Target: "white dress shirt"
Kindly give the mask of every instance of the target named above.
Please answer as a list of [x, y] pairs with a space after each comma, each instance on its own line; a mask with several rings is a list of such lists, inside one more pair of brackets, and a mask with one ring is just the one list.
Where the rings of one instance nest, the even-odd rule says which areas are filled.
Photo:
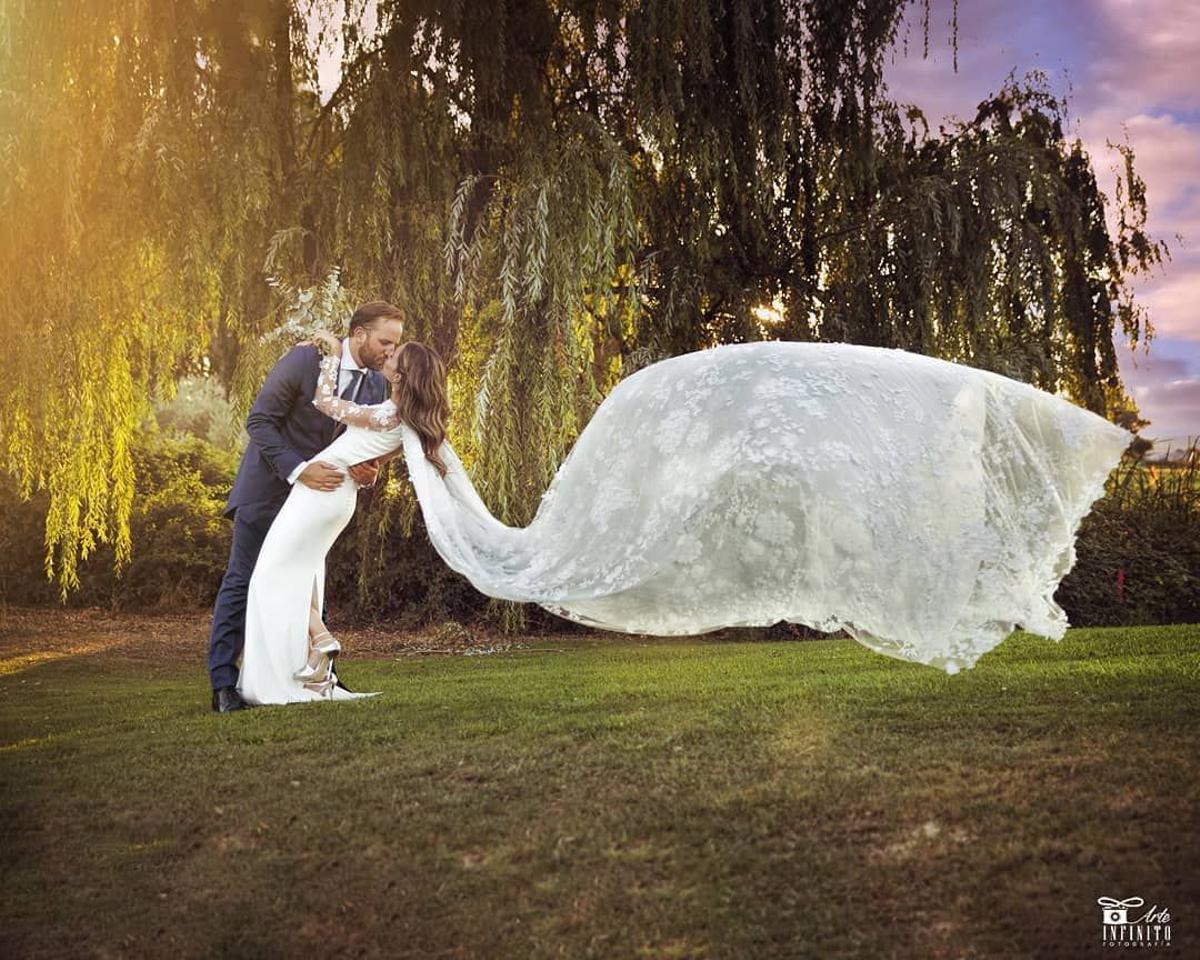
[[[351, 381], [353, 371], [360, 371], [364, 381], [367, 375], [367, 368], [356, 363], [350, 350], [349, 338], [343, 338], [342, 345], [337, 392], [339, 397]], [[310, 461], [302, 461], [292, 472], [287, 479], [289, 484], [293, 484], [306, 467]], [[361, 398], [361, 386], [359, 393]]]

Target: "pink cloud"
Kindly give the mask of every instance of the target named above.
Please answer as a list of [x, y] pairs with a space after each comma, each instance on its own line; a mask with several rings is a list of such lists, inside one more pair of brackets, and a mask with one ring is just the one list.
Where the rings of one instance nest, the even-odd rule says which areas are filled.
[[1182, 378], [1186, 375], [1188, 368], [1187, 362], [1180, 358], [1146, 355], [1141, 349], [1135, 354], [1122, 345], [1118, 349], [1119, 360], [1125, 373], [1123, 378], [1127, 386], [1134, 392], [1156, 385], [1163, 381]]
[[1200, 86], [1197, 82], [1197, 66], [1200, 62], [1200, 4], [1179, 2], [1175, 0], [1100, 0], [1094, 6], [1099, 13], [1105, 40], [1102, 53], [1088, 65], [1088, 79], [1096, 97], [1112, 105], [1129, 105], [1131, 111], [1140, 108], [1132, 105], [1169, 106], [1180, 111], [1200, 108]]
[[1045, 15], [1048, 9], [1040, 6], [1022, 10], [1011, 5], [961, 4], [958, 11], [958, 73], [954, 71], [952, 50], [950, 45], [949, 4], [934, 1], [931, 5], [929, 32], [929, 57], [923, 57], [922, 8], [917, 4], [909, 5], [892, 50], [885, 60], [884, 76], [894, 99], [904, 103], [913, 103], [923, 111], [933, 134], [947, 118], [973, 119], [979, 103], [999, 90], [1007, 74], [1016, 68], [1018, 77], [1031, 67], [1040, 67], [1053, 76], [1062, 67], [1041, 57], [1038, 53], [1027, 54], [1012, 39], [1022, 26]]
[[1134, 298], [1145, 307], [1157, 335], [1200, 342], [1200, 262], [1191, 262], [1183, 269], [1169, 271], [1146, 282], [1134, 286]]
[[1197, 421], [1197, 414], [1200, 410], [1200, 377], [1191, 377], [1142, 386], [1133, 390], [1133, 395], [1144, 418], [1151, 421], [1150, 426], [1144, 428], [1144, 435], [1163, 444], [1169, 439], [1174, 446], [1182, 445], [1187, 437], [1200, 437], [1200, 425]]
[[1158, 388], [1160, 404], [1180, 413], [1186, 411], [1190, 413], [1200, 408], [1200, 378], [1183, 378], [1162, 383]]
[[[1143, 417], [1151, 422], [1141, 433], [1145, 438], [1159, 441], [1158, 446], [1166, 447], [1168, 440], [1174, 448], [1181, 445], [1187, 436], [1200, 436], [1200, 377], [1191, 374], [1193, 363], [1188, 361], [1186, 343], [1175, 342], [1159, 346], [1152, 340], [1147, 354], [1143, 345], [1133, 354], [1118, 336], [1116, 347], [1122, 379]], [[1196, 368], [1200, 370], [1200, 349], [1194, 352]], [[1164, 350], [1182, 351], [1182, 355], [1170, 356]]]
[[[1200, 127], [1180, 122], [1168, 114], [1153, 116], [1143, 113], [1125, 116], [1115, 107], [1100, 107], [1077, 118], [1076, 130], [1091, 158], [1100, 183], [1110, 197], [1115, 197], [1116, 178], [1113, 168], [1122, 164], [1119, 152], [1106, 146], [1106, 140], [1116, 143], [1128, 142], [1134, 151], [1135, 169], [1146, 184], [1149, 213], [1148, 227], [1152, 234], [1166, 240], [1174, 252], [1174, 234], [1179, 233], [1196, 249], [1200, 240]], [[1116, 228], [1115, 207], [1109, 204], [1109, 230]]]
[[[1118, 108], [1100, 107], [1079, 118], [1077, 130], [1092, 160], [1099, 183], [1110, 199], [1105, 212], [1111, 234], [1117, 230], [1115, 199], [1116, 174], [1112, 168], [1121, 162], [1118, 152], [1106, 148], [1104, 139], [1125, 142], [1122, 120], [1135, 156], [1135, 168], [1146, 184], [1148, 212], [1147, 228], [1153, 238], [1166, 242], [1171, 258], [1154, 269], [1153, 275], [1129, 278], [1136, 300], [1145, 307], [1157, 335], [1200, 342], [1200, 129], [1167, 115], [1151, 116], [1141, 112], [1123, 119]], [[1161, 395], [1158, 388], [1144, 399], [1155, 408], [1154, 421], [1175, 416], [1159, 409]], [[1192, 432], [1200, 428], [1200, 405], [1192, 412]]]

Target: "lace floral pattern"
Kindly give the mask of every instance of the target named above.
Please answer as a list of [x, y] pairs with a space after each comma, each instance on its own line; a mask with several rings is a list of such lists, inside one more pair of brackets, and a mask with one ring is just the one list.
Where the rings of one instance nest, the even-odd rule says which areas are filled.
[[340, 367], [340, 356], [330, 354], [322, 358], [313, 404], [323, 413], [348, 425], [382, 432], [395, 430], [400, 422], [397, 409], [390, 398], [379, 404], [361, 405], [339, 397], [337, 393], [337, 386]]
[[728, 345], [664, 360], [629, 375], [605, 399], [565, 459], [526, 529], [506, 527], [489, 514], [448, 442], [442, 448], [450, 472], [444, 480], [428, 464], [413, 430], [401, 426], [406, 459], [431, 540], [446, 562], [489, 596], [536, 602], [562, 617], [617, 631], [670, 635], [789, 621], [832, 632], [841, 629], [875, 652], [953, 672], [969, 667], [1018, 627], [1059, 640], [1068, 623], [1052, 594], [1074, 562], [1074, 536], [1133, 434], [1057, 396], [987, 371], [887, 348], [842, 344], [770, 342]]

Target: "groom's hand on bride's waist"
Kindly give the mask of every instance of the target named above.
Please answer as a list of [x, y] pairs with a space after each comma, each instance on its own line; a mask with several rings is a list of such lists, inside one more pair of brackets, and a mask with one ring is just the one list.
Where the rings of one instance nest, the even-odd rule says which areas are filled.
[[322, 461], [311, 461], [296, 479], [312, 489], [323, 491], [331, 491], [336, 489], [341, 485], [343, 478], [342, 472], [332, 465]]
[[373, 486], [377, 479], [379, 471], [378, 461], [372, 460], [350, 465], [347, 469], [352, 479], [361, 487], [368, 487]]

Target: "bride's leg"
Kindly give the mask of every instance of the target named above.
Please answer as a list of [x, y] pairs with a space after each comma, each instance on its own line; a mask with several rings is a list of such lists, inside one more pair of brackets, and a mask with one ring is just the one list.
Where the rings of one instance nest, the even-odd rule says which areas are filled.
[[336, 679], [333, 673], [333, 660], [340, 651], [340, 645], [326, 628], [320, 613], [321, 604], [320, 581], [314, 577], [310, 599], [308, 627], [309, 653], [307, 668], [310, 675], [320, 667], [323, 658], [328, 658], [324, 676], [319, 678], [315, 677], [303, 681], [303, 686], [310, 691], [323, 695], [327, 694]]
[[314, 587], [309, 613], [309, 637], [310, 641], [322, 633], [327, 632], [327, 628], [322, 618], [317, 602], [315, 586]]
[[316, 584], [314, 580], [313, 588], [310, 597], [310, 602], [308, 626], [309, 654], [307, 664], [310, 668], [316, 668], [320, 655], [312, 642], [323, 634], [329, 634], [321, 616]]

